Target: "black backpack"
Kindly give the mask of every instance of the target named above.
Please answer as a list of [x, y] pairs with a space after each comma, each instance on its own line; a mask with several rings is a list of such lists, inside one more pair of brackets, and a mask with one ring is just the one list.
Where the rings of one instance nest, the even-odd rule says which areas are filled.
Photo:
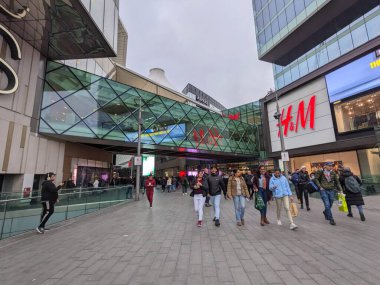
[[360, 185], [357, 180], [356, 180], [354, 176], [350, 176], [345, 178], [345, 186], [346, 190], [352, 193], [357, 194], [355, 193], [360, 193], [362, 189]]

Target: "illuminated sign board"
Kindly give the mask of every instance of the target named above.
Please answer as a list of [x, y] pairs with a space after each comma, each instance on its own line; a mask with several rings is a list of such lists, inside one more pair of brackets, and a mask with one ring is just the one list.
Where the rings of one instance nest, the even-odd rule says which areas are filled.
[[380, 59], [378, 59], [377, 55], [380, 51], [376, 51], [366, 55], [334, 71], [325, 76], [328, 91], [329, 99], [331, 103], [362, 93], [380, 86]]

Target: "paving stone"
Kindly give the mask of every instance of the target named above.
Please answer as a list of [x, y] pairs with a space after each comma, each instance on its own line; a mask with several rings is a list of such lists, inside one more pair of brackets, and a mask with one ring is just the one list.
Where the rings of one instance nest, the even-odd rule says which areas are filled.
[[[271, 284], [312, 285], [378, 285], [380, 278], [380, 248], [379, 244], [380, 228], [380, 212], [374, 205], [380, 205], [380, 197], [370, 197], [372, 206], [366, 212], [367, 221], [363, 223], [357, 218], [349, 219], [334, 206], [333, 213], [338, 226], [332, 228], [323, 218], [321, 200], [311, 199], [312, 212], [301, 211], [295, 222], [299, 225], [298, 231], [290, 231], [287, 226], [286, 216], [283, 217], [284, 226], [278, 226], [273, 223], [264, 227], [259, 226], [259, 213], [253, 208], [253, 203], [247, 202], [246, 217], [246, 226], [236, 227], [233, 204], [229, 201], [222, 201], [222, 227], [216, 228], [210, 217], [214, 214], [210, 208], [205, 208], [205, 225], [201, 228], [196, 227], [196, 219], [191, 198], [175, 193], [156, 193], [153, 210], [149, 208], [144, 196], [140, 202], [130, 203], [105, 210], [100, 214], [81, 217], [65, 225], [56, 228], [52, 225], [52, 231], [43, 235], [31, 234], [0, 241], [0, 285], [46, 284], [44, 285], [75, 284], [166, 284]], [[275, 221], [275, 205], [269, 205], [268, 215], [269, 221]], [[377, 200], [377, 204], [371, 200]]]

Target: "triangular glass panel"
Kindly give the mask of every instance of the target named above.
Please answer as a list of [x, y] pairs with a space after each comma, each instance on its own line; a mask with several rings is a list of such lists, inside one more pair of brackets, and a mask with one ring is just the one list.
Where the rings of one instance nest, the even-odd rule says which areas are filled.
[[80, 119], [66, 103], [62, 100], [54, 104], [49, 106], [41, 111], [41, 116], [55, 131], [55, 132], [59, 134], [63, 132], [80, 121]]
[[120, 98], [116, 98], [116, 99], [109, 103], [105, 106], [102, 107], [102, 110], [106, 113], [118, 124], [131, 115], [132, 111], [125, 106], [123, 102]]
[[39, 132], [42, 133], [46, 133], [55, 134], [54, 130], [48, 125], [46, 123], [43, 119], [40, 119], [39, 124]]
[[70, 71], [79, 79], [83, 86], [86, 86], [91, 84], [97, 81], [103, 77], [98, 76], [94, 74], [83, 71], [78, 69], [72, 68], [70, 68]]
[[66, 66], [65, 66], [61, 68], [47, 73], [45, 79], [50, 85], [62, 98], [71, 94], [83, 88], [83, 86], [80, 82], [70, 71]]
[[82, 118], [86, 118], [85, 117], [99, 109], [99, 106], [95, 99], [93, 98], [87, 90], [81, 90], [65, 98], [66, 103]]
[[140, 95], [143, 100], [143, 101], [147, 102], [154, 98], [156, 96], [158, 96], [154, 94], [140, 89], [136, 89], [138, 94]]
[[175, 145], [180, 146], [182, 141], [186, 138], [186, 132], [182, 129], [186, 127], [185, 126], [184, 124], [175, 124], [177, 125], [168, 126], [167, 130], [167, 135], [164, 139], [163, 141], [165, 142], [170, 137], [172, 141], [173, 141]]
[[132, 115], [131, 115], [122, 122], [119, 125], [120, 129], [125, 133], [127, 141], [133, 142], [137, 139], [138, 135], [138, 122], [136, 118]]
[[[130, 109], [134, 110], [134, 111], [138, 110], [140, 102], [140, 100], [139, 102], [140, 97], [134, 88], [130, 88], [129, 90], [121, 95], [120, 94], [120, 98], [126, 106]], [[142, 100], [141, 104], [143, 105], [144, 103]]]
[[95, 98], [98, 103], [102, 106], [115, 99], [117, 96], [113, 89], [111, 88], [105, 79], [101, 79], [90, 85], [86, 87], [87, 91]]
[[57, 101], [61, 100], [61, 97], [52, 89], [48, 83], [46, 83], [44, 87], [43, 97], [42, 104], [42, 109], [48, 106], [57, 102]]
[[88, 128], [84, 122], [81, 122], [79, 123], [63, 133], [65, 135], [70, 135], [79, 137], [83, 137], [96, 138], [96, 135]]
[[87, 126], [96, 134], [98, 138], [101, 138], [111, 131], [116, 125], [114, 121], [102, 110], [99, 110], [89, 116], [85, 119], [84, 120]]
[[162, 102], [166, 107], [167, 109], [171, 109], [169, 108], [174, 105], [176, 102], [177, 101], [173, 100], [163, 97], [159, 96], [155, 96], [159, 98], [160, 98]]
[[46, 69], [46, 73], [47, 73], [55, 69], [57, 69], [63, 66], [62, 64], [52, 61], [48, 61]]
[[130, 90], [130, 86], [114, 81], [107, 79], [106, 80], [107, 82], [116, 93], [117, 94], [119, 95], [125, 93], [129, 88]]
[[181, 121], [185, 116], [184, 112], [180, 105], [180, 103], [176, 103], [170, 107], [169, 111], [172, 117], [176, 123], [180, 123]]
[[126, 137], [126, 136], [118, 127], [114, 127], [116, 128], [109, 133], [103, 137], [103, 139], [107, 139], [120, 141], [129, 142], [129, 141]]

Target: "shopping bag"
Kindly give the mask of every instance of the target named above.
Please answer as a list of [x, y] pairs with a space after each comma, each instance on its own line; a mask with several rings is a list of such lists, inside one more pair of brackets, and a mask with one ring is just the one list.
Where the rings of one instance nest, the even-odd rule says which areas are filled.
[[298, 209], [296, 203], [292, 202], [290, 204], [290, 212], [292, 217], [297, 217], [298, 215]]
[[262, 198], [258, 193], [257, 191], [255, 194], [255, 208], [260, 211], [261, 210], [265, 207], [265, 204]]
[[347, 203], [345, 197], [346, 196], [342, 193], [338, 193], [338, 199], [339, 211], [343, 212], [348, 213], [348, 208]]

